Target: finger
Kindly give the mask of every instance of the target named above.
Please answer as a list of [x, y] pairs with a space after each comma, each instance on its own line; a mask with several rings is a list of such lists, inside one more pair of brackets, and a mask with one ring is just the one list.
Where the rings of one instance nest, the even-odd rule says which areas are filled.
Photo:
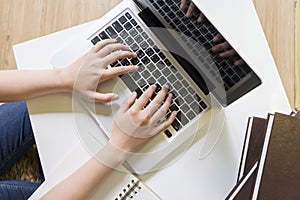
[[115, 62], [119, 60], [121, 60], [125, 58], [135, 58], [137, 56], [136, 53], [135, 53], [128, 51], [116, 51], [104, 57], [102, 61], [103, 61], [105, 65], [108, 65]]
[[243, 59], [239, 59], [234, 62], [234, 66], [239, 66], [245, 64], [245, 61]]
[[229, 50], [219, 54], [220, 57], [223, 58], [227, 58], [233, 56], [237, 54], [235, 50], [234, 49], [230, 49], [232, 50]]
[[103, 40], [99, 42], [93, 47], [91, 51], [95, 53], [96, 53], [106, 46], [110, 44], [112, 44], [116, 43], [116, 40], [112, 39], [105, 39], [107, 40]]
[[161, 131], [164, 130], [170, 126], [174, 121], [176, 117], [177, 113], [176, 111], [173, 111], [168, 119], [159, 126], [158, 126]]
[[136, 111], [139, 111], [143, 109], [150, 99], [155, 91], [156, 87], [155, 85], [151, 85], [138, 99], [135, 104], [133, 109]]
[[213, 38], [213, 42], [217, 43], [223, 41], [224, 39], [224, 37], [219, 33]]
[[105, 103], [110, 102], [118, 99], [120, 97], [116, 94], [112, 93], [100, 93], [95, 91], [92, 95], [92, 98], [96, 101], [94, 102], [98, 102]]
[[183, 10], [187, 8], [188, 0], [181, 0], [181, 3], [180, 8]]
[[161, 90], [151, 102], [146, 108], [144, 111], [145, 112], [149, 113], [150, 116], [152, 116], [162, 104], [166, 97], [167, 93], [169, 89], [167, 85], [164, 85]]
[[137, 96], [137, 93], [135, 92], [134, 91], [130, 97], [128, 97], [130, 98], [125, 100], [120, 108], [121, 112], [124, 113], [133, 105], [136, 100]]
[[191, 3], [186, 14], [186, 17], [191, 17], [193, 14], [195, 10], [195, 5], [192, 3]]
[[218, 53], [219, 53], [226, 50], [226, 49], [230, 49], [231, 47], [229, 43], [228, 42], [224, 42], [219, 44], [218, 44], [214, 46], [213, 46], [211, 50], [213, 51], [211, 52]]
[[111, 68], [107, 69], [103, 72], [101, 80], [99, 80], [99, 82], [103, 82], [109, 79], [125, 74], [130, 72], [134, 72], [138, 70], [138, 66], [130, 65], [128, 66], [123, 66]]
[[113, 44], [109, 44], [104, 47], [100, 50], [99, 49], [98, 56], [102, 58], [112, 53], [113, 52], [120, 50], [127, 51], [129, 51], [130, 50], [128, 46], [118, 43], [111, 43]]
[[165, 102], [163, 104], [155, 113], [152, 118], [153, 122], [156, 122], [166, 115], [167, 112], [172, 102], [172, 97], [174, 96], [170, 93], [167, 98]]
[[198, 18], [197, 21], [200, 23], [205, 21], [206, 20], [205, 16], [201, 13]]

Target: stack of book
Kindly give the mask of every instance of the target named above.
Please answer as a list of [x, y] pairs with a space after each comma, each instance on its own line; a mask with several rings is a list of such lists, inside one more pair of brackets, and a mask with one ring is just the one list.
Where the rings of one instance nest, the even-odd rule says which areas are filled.
[[263, 199], [266, 200], [292, 200], [300, 199], [300, 111], [296, 114], [286, 115], [281, 113], [269, 114], [267, 118], [250, 117], [248, 120], [244, 143], [238, 175], [237, 183], [230, 193], [228, 195], [226, 199], [231, 200]]

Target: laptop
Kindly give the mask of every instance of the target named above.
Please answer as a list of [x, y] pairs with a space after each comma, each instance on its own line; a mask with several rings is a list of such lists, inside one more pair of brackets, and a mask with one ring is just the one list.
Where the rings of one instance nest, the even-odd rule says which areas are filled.
[[[262, 81], [247, 63], [234, 67], [234, 61], [242, 59], [239, 54], [226, 58], [220, 58], [218, 54], [213, 53], [211, 49], [214, 44], [213, 37], [219, 33], [216, 27], [207, 19], [202, 23], [197, 22], [198, 11], [190, 18], [185, 18], [185, 12], [180, 9], [181, 0], [125, 0], [92, 25], [90, 29], [74, 37], [74, 41], [68, 44], [53, 56], [51, 62], [54, 67], [66, 66], [86, 52], [99, 41], [110, 38], [116, 39], [120, 43], [128, 45], [132, 51], [137, 52], [137, 58], [125, 59], [112, 63], [107, 67], [117, 67], [121, 65], [139, 65], [138, 71], [120, 76], [101, 85], [100, 91], [106, 91], [118, 93], [121, 99], [109, 104], [96, 104], [92, 112], [96, 117], [97, 122], [108, 138], [111, 134], [114, 114], [123, 102], [135, 90], [139, 97], [150, 85], [157, 84], [157, 93], [163, 84], [168, 84], [174, 98], [166, 117], [174, 110], [178, 112], [177, 117], [170, 127], [156, 136], [137, 153], [131, 156], [126, 163], [127, 168], [138, 174], [143, 174], [150, 171], [157, 170], [171, 163], [170, 158], [179, 148], [181, 152], [192, 144], [194, 136], [204, 125], [218, 123], [213, 121], [215, 110], [221, 110], [225, 107], [229, 106], [260, 85]], [[96, 132], [82, 136], [82, 140], [87, 149], [91, 146], [102, 143]]]

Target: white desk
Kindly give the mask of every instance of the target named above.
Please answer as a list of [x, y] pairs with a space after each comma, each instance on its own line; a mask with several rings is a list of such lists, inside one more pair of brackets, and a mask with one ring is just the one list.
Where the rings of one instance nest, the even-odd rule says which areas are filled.
[[[202, 197], [206, 199], [223, 199], [234, 185], [236, 180], [247, 118], [252, 115], [266, 117], [267, 113], [276, 111], [286, 113], [291, 111], [289, 104], [261, 27], [259, 24], [253, 4], [248, 0], [232, 0], [228, 1], [216, 0], [205, 1], [200, 0], [196, 2], [202, 7], [206, 8], [206, 15], [211, 17], [212, 21], [217, 21], [222, 34], [235, 37], [230, 41], [240, 54], [244, 55], [247, 61], [254, 69], [262, 79], [263, 84], [254, 90], [235, 102], [224, 110], [225, 121], [221, 131], [221, 136], [212, 152], [204, 159], [199, 159], [199, 153], [203, 140], [199, 139], [185, 154], [172, 165], [154, 173], [141, 177], [156, 193], [164, 199], [198, 199]], [[40, 156], [46, 179], [50, 176], [58, 163], [63, 162], [64, 156], [80, 143], [77, 135], [72, 112], [71, 99], [70, 95], [58, 94], [41, 97], [27, 102]], [[69, 35], [74, 35], [90, 25], [85, 24], [80, 26], [14, 46], [14, 51], [19, 69], [51, 69], [50, 59], [54, 52], [60, 48], [63, 43], [67, 42], [65, 38], [70, 38]], [[90, 156], [86, 154], [77, 161], [78, 167]], [[233, 12], [228, 17], [231, 21], [221, 19], [228, 15], [229, 10]], [[238, 29], [231, 24], [234, 20]], [[210, 12], [215, 8], [218, 12]]]

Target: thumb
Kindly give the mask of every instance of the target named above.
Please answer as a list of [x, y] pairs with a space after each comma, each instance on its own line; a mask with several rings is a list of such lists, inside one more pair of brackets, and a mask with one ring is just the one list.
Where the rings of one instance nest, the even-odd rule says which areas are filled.
[[117, 94], [113, 93], [105, 93], [93, 92], [92, 96], [92, 100], [93, 98], [95, 102], [105, 103], [113, 101], [118, 99], [120, 97]]

